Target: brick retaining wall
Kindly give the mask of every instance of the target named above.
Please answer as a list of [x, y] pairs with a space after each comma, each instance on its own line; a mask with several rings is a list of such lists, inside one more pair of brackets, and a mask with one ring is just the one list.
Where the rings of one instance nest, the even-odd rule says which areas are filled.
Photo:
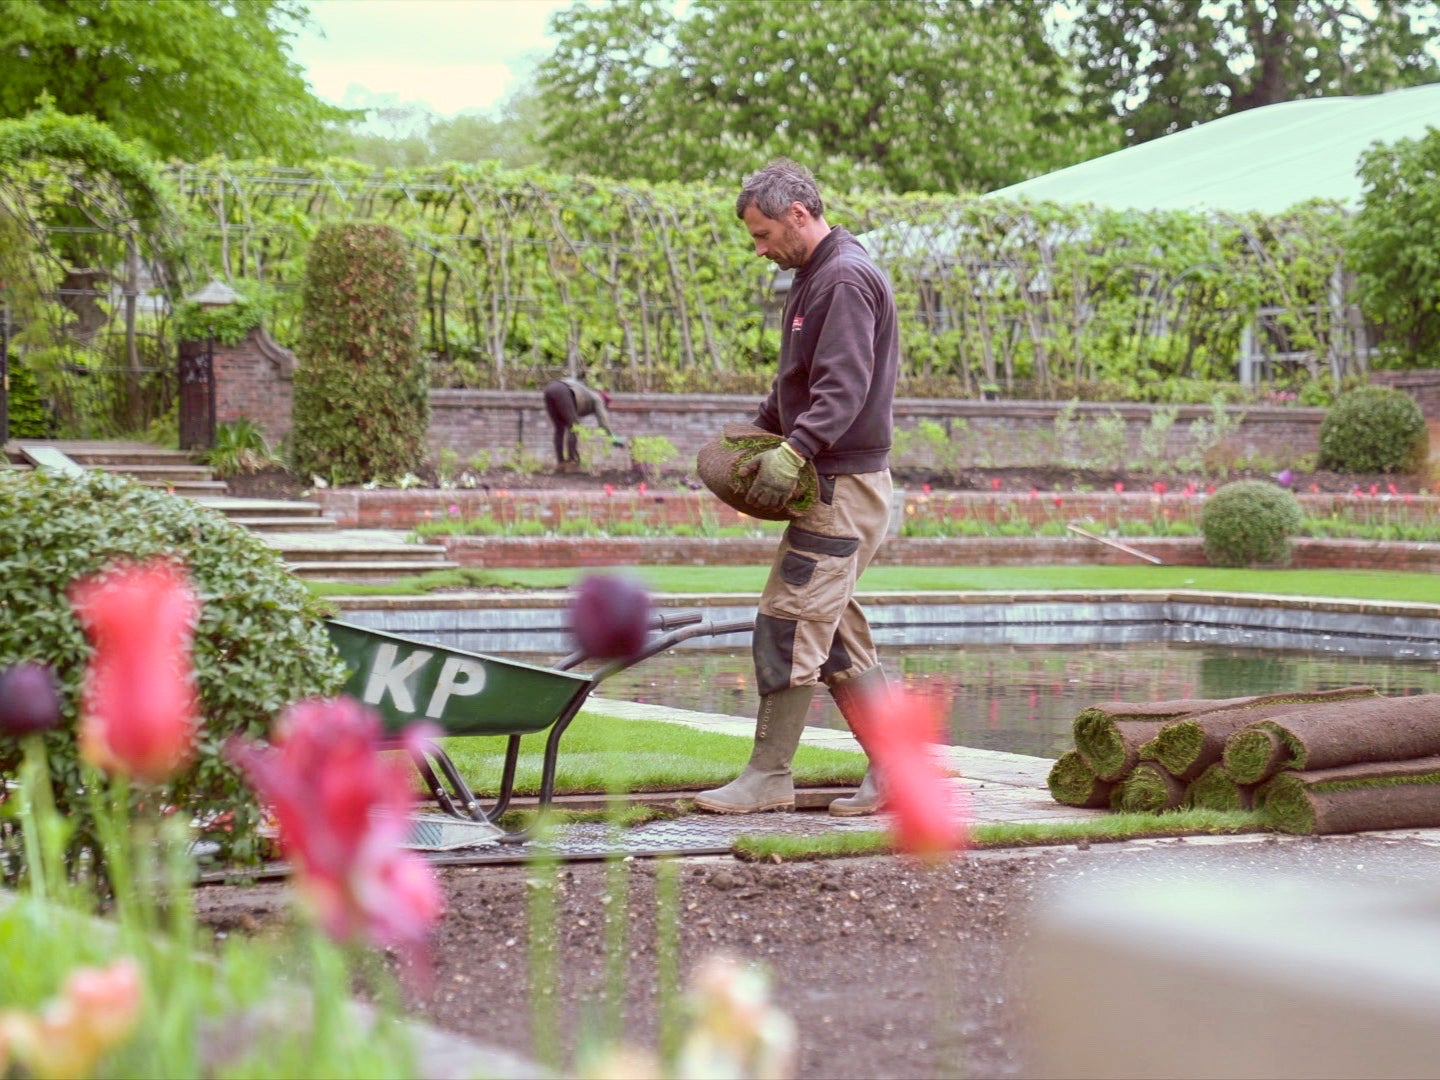
[[[1058, 454], [1054, 444], [1055, 421], [1065, 402], [899, 399], [894, 410], [896, 431], [912, 431], [924, 420], [939, 424], [962, 449], [969, 465], [996, 468], [1055, 464]], [[428, 443], [433, 458], [443, 450], [453, 451], [462, 465], [479, 451], [509, 461], [517, 445], [533, 460], [548, 468], [554, 462], [550, 428], [539, 392], [438, 390], [431, 393], [432, 416]], [[677, 448], [678, 458], [665, 469], [680, 472], [689, 469], [699, 448], [726, 423], [744, 423], [753, 417], [758, 397], [690, 394], [617, 394], [609, 410], [618, 434], [664, 436]], [[1234, 435], [1215, 452], [1228, 462], [1264, 460], [1278, 468], [1296, 463], [1303, 455], [1318, 453], [1318, 428], [1326, 412], [1321, 408], [1247, 407]], [[1078, 439], [1086, 439], [1098, 420], [1115, 416], [1122, 420], [1129, 454], [1139, 455], [1142, 437], [1151, 429], [1155, 406], [1140, 404], [1079, 403], [1073, 406]], [[1169, 432], [1165, 456], [1174, 461], [1194, 452], [1193, 426], [1198, 420], [1209, 424], [1213, 411], [1207, 406], [1182, 406]], [[930, 469], [938, 466], [931, 446], [914, 441], [898, 464]], [[596, 442], [588, 447], [592, 464], [618, 468], [628, 465], [626, 454]]]
[[[465, 537], [444, 539], [450, 558], [466, 566], [500, 568], [537, 567], [595, 567], [631, 565], [764, 565], [770, 562], [775, 550], [774, 538], [633, 538]], [[894, 538], [883, 543], [874, 564], [922, 567], [1030, 565], [1146, 565], [1143, 560], [1096, 541], [1070, 538], [990, 538], [956, 539]], [[1292, 567], [1429, 572], [1440, 570], [1440, 544], [1303, 539], [1295, 541]], [[1172, 566], [1208, 566], [1200, 539], [1126, 539], [1127, 544]]]
[[[314, 493], [325, 514], [344, 528], [410, 528], [425, 521], [490, 516], [498, 521], [537, 520], [551, 527], [565, 521], [588, 521], [603, 525], [620, 521], [663, 528], [736, 526], [750, 521], [705, 491], [616, 489], [608, 494], [602, 491], [375, 489], [320, 489]], [[1199, 487], [1189, 494], [1176, 485], [1162, 495], [1155, 492], [926, 492], [912, 488], [898, 493], [907, 522], [971, 520], [993, 523], [1022, 521], [1031, 526], [1086, 520], [1112, 525], [1125, 521], [1151, 521], [1160, 516], [1170, 521], [1198, 523], [1206, 492]], [[1433, 521], [1440, 517], [1440, 496], [1314, 494], [1307, 492], [1296, 495], [1306, 514], [1318, 517], [1335, 515], [1358, 521], [1388, 522]]]

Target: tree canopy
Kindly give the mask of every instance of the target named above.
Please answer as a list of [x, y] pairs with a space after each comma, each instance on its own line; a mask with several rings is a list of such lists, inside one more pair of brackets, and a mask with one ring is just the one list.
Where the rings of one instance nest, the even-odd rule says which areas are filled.
[[968, 0], [846, 1], [804, 0], [775, 5], [693, 0], [682, 19], [657, 0], [618, 0], [601, 7], [579, 2], [552, 18], [558, 48], [539, 68], [539, 90], [545, 110], [544, 141], [552, 168], [660, 181], [732, 180], [777, 153], [797, 157], [825, 174], [827, 186], [912, 191], [989, 190], [1118, 147], [1118, 133], [1106, 118], [1081, 106], [1069, 63], [1051, 45], [1035, 9], [1009, 3], [975, 4]]
[[348, 115], [311, 94], [301, 69], [286, 50], [290, 38], [305, 24], [308, 9], [294, 0], [195, 0], [161, 4], [124, 0], [7, 0], [0, 24], [0, 120], [29, 114], [42, 94], [49, 94], [60, 113], [94, 116], [123, 138], [144, 140], [160, 157], [195, 161], [209, 156], [270, 157], [292, 162], [315, 155], [324, 142], [325, 125]]
[[1440, 80], [1440, 58], [1427, 48], [1437, 28], [1437, 4], [1428, 0], [1226, 0], [1075, 0], [1068, 41], [1081, 65], [1085, 98], [1108, 110], [1124, 124], [1127, 144], [1136, 144], [1235, 112], [1301, 98], [1377, 93]]

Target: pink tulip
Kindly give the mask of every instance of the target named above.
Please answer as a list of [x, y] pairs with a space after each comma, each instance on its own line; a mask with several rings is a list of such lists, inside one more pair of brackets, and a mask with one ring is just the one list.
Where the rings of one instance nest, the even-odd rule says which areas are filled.
[[86, 674], [81, 705], [80, 752], [95, 767], [155, 784], [171, 777], [191, 759], [198, 726], [198, 701], [191, 668], [191, 643], [200, 605], [181, 566], [158, 559], [144, 565], [124, 564], [75, 583], [70, 590], [71, 605], [94, 646]]
[[934, 748], [942, 742], [940, 706], [936, 699], [902, 691], [893, 694], [880, 706], [857, 715], [857, 736], [883, 778], [885, 805], [894, 817], [896, 844], [904, 851], [934, 858], [966, 848], [968, 841], [968, 816], [962, 791], [950, 780], [936, 760]]
[[[338, 942], [365, 938], [377, 945], [399, 947], [426, 968], [428, 934], [443, 912], [443, 898], [437, 882], [421, 858], [401, 846], [407, 832], [406, 814], [412, 801], [408, 764], [394, 757], [381, 757], [382, 729], [377, 713], [350, 698], [303, 701], [286, 709], [277, 725], [274, 747], [236, 740], [229, 751], [261, 798], [275, 809], [283, 852], [296, 864], [298, 888], [310, 903], [323, 929]], [[402, 738], [408, 746], [425, 737], [425, 731], [411, 727]]]
[[1378, 484], [1373, 484], [1373, 482], [1370, 486], [1369, 493], [1372, 497], [1378, 495], [1379, 487], [1378, 489]]
[[1002, 483], [1001, 478], [995, 476], [991, 481], [992, 490], [1000, 490]]
[[607, 496], [613, 496], [615, 490], [614, 485], [610, 483], [605, 483], [603, 489]]
[[462, 512], [461, 507], [457, 504], [449, 504], [448, 511], [450, 517], [455, 518], [460, 517]]
[[1118, 481], [1113, 484], [1116, 493], [1123, 493], [1125, 486], [1123, 482]]
[[932, 492], [932, 485], [928, 482], [924, 482], [922, 485], [922, 492], [927, 495]]
[[1153, 490], [1156, 494], [1161, 496], [1165, 495], [1168, 489], [1166, 482], [1156, 480], [1152, 486]]
[[1392, 482], [1387, 484], [1388, 493], [1393, 496], [1399, 494], [1396, 485]]

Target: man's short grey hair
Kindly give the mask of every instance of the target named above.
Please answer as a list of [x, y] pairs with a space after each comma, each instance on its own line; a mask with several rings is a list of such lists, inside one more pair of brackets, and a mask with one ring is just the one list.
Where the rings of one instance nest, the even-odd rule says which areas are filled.
[[746, 178], [736, 204], [737, 217], [742, 217], [752, 204], [764, 215], [773, 220], [779, 220], [792, 203], [799, 201], [815, 219], [822, 219], [824, 211], [823, 201], [814, 177], [806, 168], [786, 158], [777, 158], [758, 171]]

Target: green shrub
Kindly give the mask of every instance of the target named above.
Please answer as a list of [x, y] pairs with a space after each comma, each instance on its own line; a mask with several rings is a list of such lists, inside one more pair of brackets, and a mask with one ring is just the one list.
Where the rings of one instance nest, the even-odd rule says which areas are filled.
[[241, 417], [235, 421], [217, 425], [214, 446], [204, 452], [200, 458], [222, 479], [257, 472], [270, 467], [282, 465], [282, 460], [271, 448], [262, 430], [247, 418]]
[[1244, 480], [1225, 485], [1206, 501], [1202, 510], [1201, 527], [1207, 559], [1215, 566], [1241, 567], [1259, 564], [1282, 564], [1288, 561], [1291, 547], [1290, 538], [1301, 529], [1303, 517], [1298, 501], [1290, 491], [1268, 481]]
[[310, 248], [302, 294], [303, 312], [294, 385], [292, 446], [295, 471], [303, 476], [320, 475], [334, 484], [354, 484], [417, 473], [422, 468], [429, 417], [428, 371], [418, 349], [418, 307], [416, 281], [406, 240], [397, 230], [383, 224], [335, 223], [321, 226]]
[[1367, 386], [1342, 395], [1323, 420], [1319, 432], [1320, 468], [1343, 472], [1378, 473], [1415, 472], [1422, 467], [1428, 455], [1428, 430], [1424, 416], [1415, 400], [1399, 389], [1380, 386]]
[[[46, 737], [58, 803], [78, 826], [76, 844], [89, 845], [86, 801], [78, 796], [80, 777], [75, 732], [80, 686], [90, 648], [65, 596], [71, 582], [116, 560], [172, 556], [184, 560], [203, 606], [194, 643], [194, 661], [205, 723], [194, 762], [163, 793], [162, 800], [184, 808], [203, 824], [226, 812], [234, 818], [207, 833], [225, 855], [246, 860], [254, 855], [259, 811], [252, 793], [223, 756], [224, 741], [233, 735], [267, 736], [272, 719], [285, 705], [308, 696], [338, 692], [344, 674], [321, 621], [319, 605], [283, 565], [278, 555], [255, 535], [191, 501], [97, 471], [72, 478], [46, 470], [0, 472], [0, 578], [4, 583], [3, 617], [0, 621], [0, 669], [24, 660], [51, 665], [61, 683], [65, 723]], [[0, 740], [0, 775], [13, 779], [20, 755], [15, 740]]]
[[45, 439], [54, 437], [56, 428], [55, 419], [45, 404], [36, 377], [24, 363], [16, 363], [13, 356], [8, 370], [9, 384], [7, 400], [9, 436], [18, 439]]

